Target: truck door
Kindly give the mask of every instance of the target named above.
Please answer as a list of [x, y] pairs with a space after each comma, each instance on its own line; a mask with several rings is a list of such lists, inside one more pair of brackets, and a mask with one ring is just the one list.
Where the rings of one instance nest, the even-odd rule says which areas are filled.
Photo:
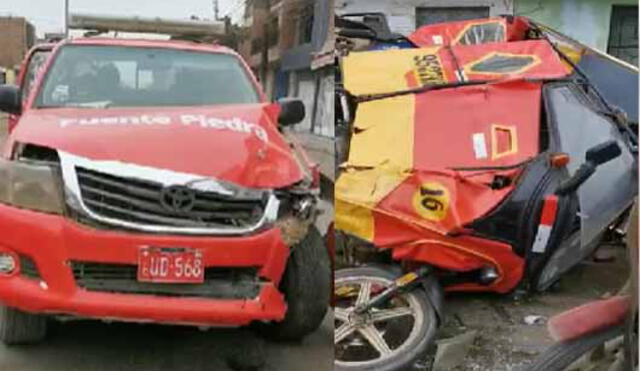
[[[20, 88], [22, 105], [24, 110], [25, 106], [32, 91], [37, 77], [52, 51], [52, 45], [45, 45], [43, 46], [39, 46], [31, 50], [22, 66], [19, 74], [16, 83]], [[10, 133], [17, 123], [20, 115], [9, 115], [8, 128]]]

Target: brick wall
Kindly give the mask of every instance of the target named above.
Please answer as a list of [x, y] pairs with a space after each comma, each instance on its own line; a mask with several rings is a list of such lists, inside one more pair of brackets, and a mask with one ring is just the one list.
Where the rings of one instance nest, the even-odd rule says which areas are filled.
[[33, 26], [23, 18], [17, 17], [0, 17], [0, 49], [0, 66], [8, 68], [12, 68], [20, 63], [26, 53], [33, 44], [35, 34]]

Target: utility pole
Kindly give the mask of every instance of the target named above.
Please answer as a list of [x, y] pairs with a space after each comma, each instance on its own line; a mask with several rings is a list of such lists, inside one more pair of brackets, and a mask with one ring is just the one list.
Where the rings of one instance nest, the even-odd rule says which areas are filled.
[[69, 0], [64, 0], [64, 12], [65, 22], [64, 20], [65, 26], [64, 30], [65, 38], [69, 38]]
[[265, 12], [264, 22], [263, 29], [263, 39], [260, 74], [261, 82], [264, 88], [266, 88], [268, 71], [269, 57], [269, 26], [271, 15], [270, 11], [271, 5], [270, 0], [262, 0]]
[[214, 12], [215, 20], [219, 21], [221, 20], [219, 16], [219, 0], [213, 0]]

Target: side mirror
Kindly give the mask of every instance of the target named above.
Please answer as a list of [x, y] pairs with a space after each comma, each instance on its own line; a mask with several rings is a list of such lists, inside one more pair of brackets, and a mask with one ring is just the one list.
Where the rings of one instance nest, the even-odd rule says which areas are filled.
[[305, 117], [305, 108], [304, 104], [300, 99], [290, 98], [283, 98], [278, 100], [278, 105], [279, 103], [281, 109], [278, 121], [281, 126], [289, 126], [294, 125], [302, 121]]
[[562, 182], [556, 191], [556, 195], [566, 195], [576, 190], [595, 173], [597, 166], [601, 165], [614, 159], [621, 155], [621, 150], [618, 143], [614, 140], [610, 140], [595, 146], [589, 149], [586, 154], [586, 162], [580, 166], [572, 177]]
[[12, 85], [0, 85], [0, 111], [6, 112], [10, 114], [20, 114], [22, 109], [20, 89], [16, 86]]
[[612, 160], [616, 158], [621, 155], [621, 150], [618, 144], [615, 140], [611, 140], [595, 146], [589, 149], [586, 154], [586, 161], [590, 162], [597, 166], [603, 164]]

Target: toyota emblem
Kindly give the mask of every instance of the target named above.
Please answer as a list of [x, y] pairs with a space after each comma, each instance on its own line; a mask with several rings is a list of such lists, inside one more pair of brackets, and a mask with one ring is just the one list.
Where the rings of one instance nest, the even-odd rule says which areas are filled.
[[191, 211], [195, 205], [195, 192], [184, 186], [173, 185], [162, 189], [160, 202], [166, 209], [174, 212], [185, 213]]

